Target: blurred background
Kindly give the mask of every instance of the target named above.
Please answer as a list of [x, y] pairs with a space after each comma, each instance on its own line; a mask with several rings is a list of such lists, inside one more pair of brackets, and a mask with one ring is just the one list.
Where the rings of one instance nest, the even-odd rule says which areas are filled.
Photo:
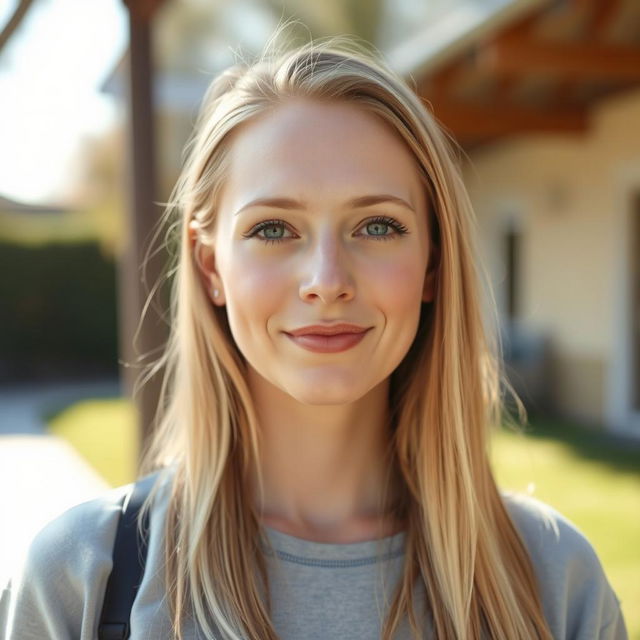
[[[494, 293], [509, 378], [530, 412], [526, 432], [497, 431], [493, 449], [494, 468], [502, 487], [531, 493], [566, 514], [591, 540], [622, 603], [631, 637], [640, 639], [640, 567], [640, 51], [640, 3], [636, 0], [281, 0], [0, 0], [0, 469], [3, 485], [0, 508], [10, 524], [0, 530], [0, 579], [3, 583], [33, 532], [62, 509], [134, 479], [140, 442], [149, 435], [158, 381], [154, 379], [132, 402], [133, 383], [142, 363], [157, 355], [168, 330], [162, 314], [167, 288], [160, 285], [152, 310], [133, 343], [144, 300], [167, 264], [162, 252], [148, 255], [150, 240], [183, 162], [183, 151], [204, 93], [213, 76], [238, 58], [258, 53], [282, 19], [296, 18], [301, 39], [351, 33], [373, 44], [412, 85], [460, 147], [460, 160], [478, 220], [477, 245]], [[146, 275], [139, 269], [147, 256]]]

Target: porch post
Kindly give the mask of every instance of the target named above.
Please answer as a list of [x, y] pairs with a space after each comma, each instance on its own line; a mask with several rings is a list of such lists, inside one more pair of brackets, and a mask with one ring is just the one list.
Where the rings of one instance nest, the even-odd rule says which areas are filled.
[[[165, 261], [165, 252], [149, 257], [144, 271], [146, 286], [142, 279], [142, 267], [154, 228], [161, 214], [161, 208], [153, 202], [157, 200], [154, 131], [152, 36], [151, 20], [163, 0], [123, 0], [129, 12], [130, 45], [129, 50], [129, 88], [128, 151], [127, 156], [129, 183], [125, 247], [119, 267], [119, 335], [121, 371], [125, 394], [131, 396], [134, 390], [134, 383], [140, 372], [140, 365], [158, 357], [167, 338], [167, 328], [162, 322], [153, 305], [149, 305], [144, 321], [138, 326], [148, 294], [158, 280]], [[161, 377], [155, 374], [134, 397], [138, 413], [139, 440], [141, 452], [151, 433], [158, 401]]]

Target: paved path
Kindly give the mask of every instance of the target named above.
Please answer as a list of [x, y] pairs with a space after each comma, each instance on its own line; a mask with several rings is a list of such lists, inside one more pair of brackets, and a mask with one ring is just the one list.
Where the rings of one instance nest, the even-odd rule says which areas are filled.
[[3, 520], [0, 529], [0, 584], [4, 584], [19, 563], [31, 538], [44, 524], [67, 508], [94, 497], [107, 489], [109, 485], [64, 440], [46, 433], [43, 417], [84, 398], [117, 396], [120, 392], [116, 381], [97, 382], [40, 386], [0, 387], [0, 511]]

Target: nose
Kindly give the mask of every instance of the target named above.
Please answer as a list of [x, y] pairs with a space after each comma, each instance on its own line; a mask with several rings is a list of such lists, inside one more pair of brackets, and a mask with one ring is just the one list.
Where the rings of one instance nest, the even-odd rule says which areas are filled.
[[300, 284], [299, 292], [302, 299], [308, 302], [319, 300], [327, 304], [337, 301], [347, 301], [353, 298], [355, 294], [355, 288], [344, 248], [334, 234], [327, 232], [322, 237], [306, 258], [304, 276]]

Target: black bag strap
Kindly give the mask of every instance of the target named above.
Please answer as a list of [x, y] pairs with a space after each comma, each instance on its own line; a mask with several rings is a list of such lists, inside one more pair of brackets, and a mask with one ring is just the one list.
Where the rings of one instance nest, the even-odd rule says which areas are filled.
[[[138, 588], [142, 581], [146, 558], [148, 534], [144, 539], [139, 534], [137, 528], [138, 515], [141, 507], [157, 478], [158, 471], [140, 479], [123, 496], [120, 502], [121, 508], [113, 551], [113, 568], [108, 579], [98, 631], [98, 640], [126, 640], [130, 634], [130, 613]], [[143, 521], [143, 531], [148, 532], [148, 521], [147, 512]]]

